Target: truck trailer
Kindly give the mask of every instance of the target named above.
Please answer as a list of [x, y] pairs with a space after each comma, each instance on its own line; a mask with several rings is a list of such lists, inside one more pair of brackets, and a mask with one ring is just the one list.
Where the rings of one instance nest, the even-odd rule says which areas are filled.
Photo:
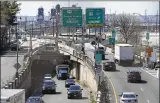
[[134, 61], [134, 49], [133, 45], [127, 44], [116, 44], [115, 46], [115, 50], [114, 57], [115, 63], [118, 63], [119, 65], [128, 66], [132, 66], [132, 65]]
[[1, 103], [25, 103], [25, 89], [1, 89]]

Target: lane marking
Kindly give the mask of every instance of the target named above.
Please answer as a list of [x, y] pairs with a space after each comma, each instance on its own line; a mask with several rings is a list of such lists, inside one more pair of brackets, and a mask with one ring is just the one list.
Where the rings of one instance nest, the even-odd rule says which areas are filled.
[[147, 73], [156, 78], [159, 78], [155, 75], [154, 75], [148, 71], [143, 69], [142, 67], [141, 70], [145, 71]]
[[143, 90], [144, 92], [143, 88], [140, 88], [142, 92]]
[[148, 103], [151, 103], [149, 102], [151, 101], [147, 100]]
[[[117, 97], [116, 93], [117, 94], [113, 84], [111, 80], [108, 78], [110, 82], [114, 93], [114, 98], [115, 96], [116, 103], [118, 103]], [[106, 76], [108, 75], [104, 72], [106, 75]]]

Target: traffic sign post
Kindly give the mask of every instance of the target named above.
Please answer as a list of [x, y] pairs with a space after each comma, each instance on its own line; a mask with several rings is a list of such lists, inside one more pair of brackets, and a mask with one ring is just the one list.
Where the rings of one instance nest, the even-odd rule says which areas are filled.
[[18, 63], [17, 62], [14, 66], [16, 70], [17, 68], [17, 70], [21, 68], [21, 65]]
[[146, 36], [146, 40], [149, 40], [150, 39], [150, 35], [147, 31]]
[[86, 23], [87, 27], [103, 27], [104, 25], [104, 14], [105, 16], [104, 12], [104, 8], [87, 8], [86, 11]]
[[115, 42], [115, 38], [109, 38], [109, 44], [113, 44], [114, 46]]
[[63, 26], [68, 27], [82, 27], [82, 20], [83, 22], [82, 17], [82, 9], [80, 8], [67, 7], [63, 7], [62, 10], [62, 20]]
[[95, 60], [96, 64], [100, 64], [102, 60], [102, 54], [96, 54], [95, 57], [96, 62]]

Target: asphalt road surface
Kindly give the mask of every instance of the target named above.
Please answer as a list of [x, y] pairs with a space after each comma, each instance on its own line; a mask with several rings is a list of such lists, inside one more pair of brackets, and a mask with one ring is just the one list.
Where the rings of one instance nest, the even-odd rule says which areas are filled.
[[[141, 67], [126, 67], [118, 66], [117, 64], [117, 71], [115, 72], [107, 71], [105, 72], [107, 77], [108, 77], [113, 85], [113, 86], [115, 93], [114, 95], [116, 103], [120, 102], [119, 101], [119, 99], [118, 95], [122, 93], [123, 92], [136, 92], [134, 93], [138, 94], [138, 99], [139, 103], [159, 103], [159, 79], [152, 76], [143, 70], [142, 71]], [[130, 70], [128, 69], [134, 69], [138, 70], [142, 72], [141, 77], [142, 75], [142, 82], [140, 83], [127, 83], [127, 76], [126, 71]], [[92, 51], [88, 49], [88, 51], [87, 55], [93, 59], [92, 55], [93, 56], [94, 55], [93, 52], [89, 52]], [[105, 57], [108, 59], [113, 59], [113, 54], [107, 53], [108, 55]]]
[[89, 103], [88, 94], [88, 92], [84, 87], [83, 90], [82, 94], [83, 98], [81, 99], [68, 99], [67, 96], [67, 88], [65, 88], [65, 81], [63, 80], [57, 80], [56, 77], [52, 79], [56, 82], [57, 85], [56, 90], [57, 93], [55, 94], [47, 94], [43, 95], [42, 94], [41, 90], [42, 90], [40, 86], [38, 90], [37, 88], [37, 91], [33, 94], [36, 95], [42, 95], [42, 96], [43, 99], [45, 103], [54, 103], [52, 102], [57, 103]]

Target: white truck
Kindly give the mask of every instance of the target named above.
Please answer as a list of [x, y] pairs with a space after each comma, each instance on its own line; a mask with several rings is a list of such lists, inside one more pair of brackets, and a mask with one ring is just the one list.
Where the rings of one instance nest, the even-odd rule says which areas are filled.
[[133, 45], [127, 44], [116, 44], [115, 46], [114, 57], [115, 63], [118, 63], [120, 65], [124, 65], [127, 66], [125, 65], [131, 66], [133, 64], [134, 60], [134, 49]]
[[1, 89], [1, 103], [25, 103], [25, 89]]

